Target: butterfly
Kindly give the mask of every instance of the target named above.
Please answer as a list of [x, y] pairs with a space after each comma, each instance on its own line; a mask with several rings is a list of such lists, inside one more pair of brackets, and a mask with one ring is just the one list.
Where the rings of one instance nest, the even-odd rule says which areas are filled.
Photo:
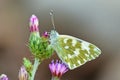
[[[51, 29], [50, 36], [50, 44], [52, 47], [56, 52], [58, 56], [62, 61], [63, 62], [68, 66], [70, 70], [74, 69], [86, 63], [87, 62], [92, 60], [96, 58], [101, 54], [101, 50], [96, 46], [93, 44], [78, 38], [68, 35], [62, 35], [58, 33], [54, 28], [52, 31]], [[54, 27], [53, 17], [52, 18], [52, 23]], [[53, 16], [52, 12], [51, 15]]]

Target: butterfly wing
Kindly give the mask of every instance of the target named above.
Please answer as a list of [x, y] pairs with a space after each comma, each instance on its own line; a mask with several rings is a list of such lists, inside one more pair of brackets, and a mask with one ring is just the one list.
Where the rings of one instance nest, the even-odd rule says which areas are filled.
[[53, 45], [53, 47], [57, 53], [59, 57], [63, 62], [67, 64], [70, 69], [73, 69], [78, 67], [84, 64], [89, 61], [94, 59], [100, 55], [101, 54], [101, 50], [99, 48], [92, 44], [83, 40], [67, 35], [59, 35], [56, 42], [55, 41], [55, 45]]

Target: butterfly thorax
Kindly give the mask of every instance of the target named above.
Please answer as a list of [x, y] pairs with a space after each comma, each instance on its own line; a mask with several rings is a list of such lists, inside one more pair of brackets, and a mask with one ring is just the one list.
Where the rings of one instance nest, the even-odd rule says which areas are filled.
[[59, 33], [54, 30], [51, 30], [50, 37], [50, 41], [52, 46], [53, 45], [55, 44], [57, 39], [59, 35]]

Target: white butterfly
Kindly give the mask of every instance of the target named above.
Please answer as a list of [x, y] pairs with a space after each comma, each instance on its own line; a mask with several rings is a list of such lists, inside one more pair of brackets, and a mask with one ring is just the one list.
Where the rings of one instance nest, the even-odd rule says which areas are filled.
[[[51, 29], [50, 36], [50, 43], [53, 48], [57, 53], [58, 57], [66, 64], [67, 64], [70, 69], [74, 69], [82, 65], [91, 60], [95, 59], [97, 57], [101, 54], [101, 50], [99, 48], [92, 44], [83, 40], [77, 38], [72, 36], [66, 35], [59, 35], [59, 34], [54, 28], [52, 31]], [[53, 13], [51, 13], [52, 20], [53, 28], [54, 26]]]

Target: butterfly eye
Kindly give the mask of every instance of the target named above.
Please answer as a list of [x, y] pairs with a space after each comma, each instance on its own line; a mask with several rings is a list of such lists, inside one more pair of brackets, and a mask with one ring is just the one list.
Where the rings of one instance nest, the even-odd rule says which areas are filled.
[[50, 36], [51, 32], [47, 32], [47, 35]]
[[48, 35], [50, 35], [50, 32], [48, 32]]

